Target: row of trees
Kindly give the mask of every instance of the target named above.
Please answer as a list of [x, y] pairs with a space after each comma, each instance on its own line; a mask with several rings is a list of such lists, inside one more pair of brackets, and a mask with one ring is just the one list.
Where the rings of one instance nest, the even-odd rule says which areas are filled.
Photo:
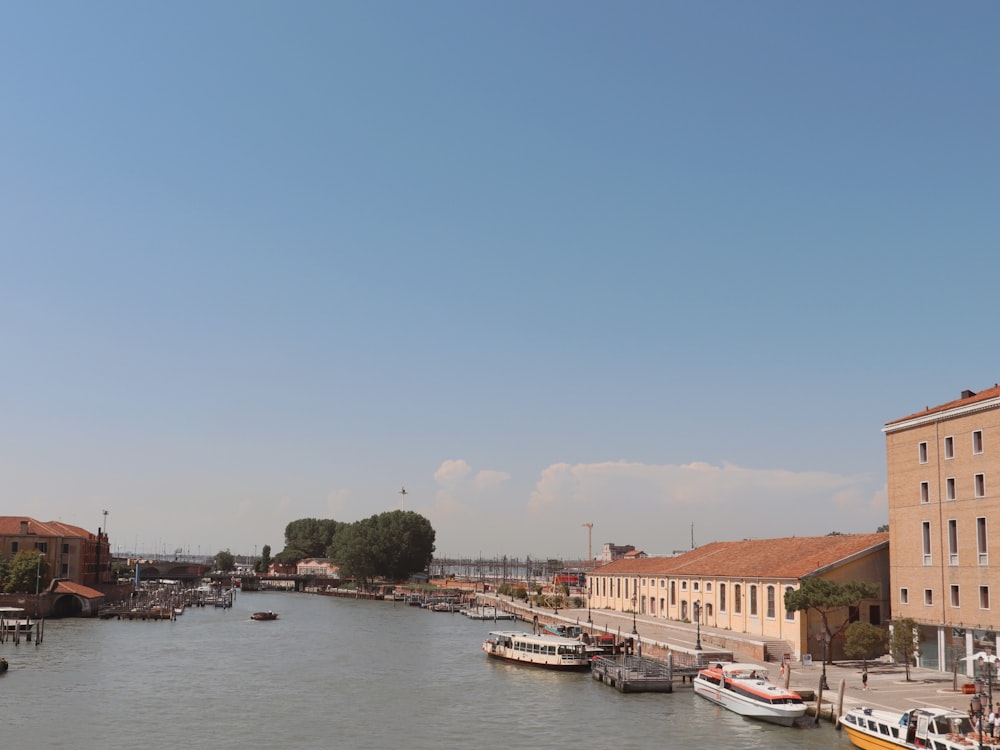
[[[433, 557], [436, 534], [429, 521], [418, 513], [400, 510], [382, 513], [353, 523], [341, 522], [331, 519], [304, 518], [290, 522], [285, 528], [285, 548], [272, 559], [277, 563], [292, 564], [310, 557], [327, 558], [340, 567], [342, 575], [355, 578], [358, 582], [369, 582], [379, 577], [394, 580], [404, 579], [416, 572], [427, 570]], [[269, 545], [264, 545], [262, 557], [255, 562], [255, 569], [263, 572], [269, 568], [271, 561]]]

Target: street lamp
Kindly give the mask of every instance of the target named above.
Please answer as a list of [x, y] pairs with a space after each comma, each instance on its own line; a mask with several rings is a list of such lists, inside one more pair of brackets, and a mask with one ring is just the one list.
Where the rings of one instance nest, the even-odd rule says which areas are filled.
[[701, 651], [702, 647], [700, 639], [700, 621], [702, 608], [699, 601], [695, 601], [693, 604], [693, 610], [696, 622], [696, 644], [695, 649]]
[[637, 600], [637, 596], [634, 594], [631, 601], [632, 602], [633, 618], [633, 625], [632, 634], [637, 636], [636, 616]]
[[45, 556], [45, 553], [39, 552], [37, 559], [36, 574], [36, 604], [35, 613], [36, 619], [39, 615], [40, 605], [40, 591], [41, 565], [42, 561]]
[[976, 694], [970, 702], [970, 717], [975, 717], [976, 719], [974, 726], [975, 731], [979, 734], [979, 748], [982, 750], [983, 746], [983, 716], [984, 712], [982, 703], [979, 694]]
[[827, 679], [826, 667], [828, 654], [829, 634], [824, 632], [821, 637], [823, 641], [823, 659], [821, 679], [821, 689], [825, 690], [829, 690]]

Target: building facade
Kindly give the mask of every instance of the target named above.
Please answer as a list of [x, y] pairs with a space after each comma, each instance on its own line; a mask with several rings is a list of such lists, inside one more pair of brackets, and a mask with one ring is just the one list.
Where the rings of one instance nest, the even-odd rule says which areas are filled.
[[[911, 618], [918, 623], [921, 637], [919, 665], [950, 672], [958, 659], [985, 648], [995, 648], [1000, 618], [992, 605], [1000, 590], [993, 587], [993, 569], [1000, 571], [1000, 549], [991, 562], [992, 529], [1000, 529], [1000, 497], [996, 491], [1000, 482], [1000, 386], [980, 392], [963, 391], [958, 399], [885, 424], [891, 563], [892, 606], [895, 618]], [[966, 662], [959, 662], [958, 667], [966, 672]]]
[[[821, 577], [840, 583], [862, 581], [878, 583], [882, 593], [879, 599], [865, 602], [853, 612], [847, 608], [829, 623], [835, 631], [846, 619], [866, 621], [879, 626], [888, 618], [889, 562], [889, 535], [884, 533], [710, 543], [675, 557], [649, 557], [642, 559], [622, 559], [592, 570], [588, 575], [588, 603], [592, 609], [605, 609], [686, 622], [699, 622], [704, 626], [723, 629], [765, 644], [767, 654], [779, 660], [786, 653], [797, 659], [808, 653], [818, 662], [823, 656], [822, 623], [817, 615], [784, 609], [784, 592], [798, 588], [807, 577]], [[842, 657], [842, 638], [831, 644], [831, 652], [836, 659]]]
[[45, 555], [44, 561], [47, 571], [46, 579], [58, 578], [91, 587], [112, 583], [110, 546], [107, 535], [100, 530], [95, 534], [79, 527], [55, 521], [41, 522], [28, 517], [16, 516], [0, 516], [0, 558], [10, 561], [22, 550], [37, 550]]

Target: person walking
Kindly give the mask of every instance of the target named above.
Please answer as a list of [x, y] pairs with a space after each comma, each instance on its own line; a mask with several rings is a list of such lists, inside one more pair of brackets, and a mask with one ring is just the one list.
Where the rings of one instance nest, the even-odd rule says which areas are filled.
[[868, 674], [867, 669], [865, 666], [862, 673], [862, 689], [867, 692], [868, 689]]

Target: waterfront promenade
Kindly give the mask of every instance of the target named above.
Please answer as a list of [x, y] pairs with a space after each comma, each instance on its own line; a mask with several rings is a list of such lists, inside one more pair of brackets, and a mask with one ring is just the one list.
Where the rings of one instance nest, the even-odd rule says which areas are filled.
[[[962, 693], [962, 685], [972, 680], [960, 673], [957, 680], [957, 690], [953, 689], [952, 674], [910, 667], [910, 682], [906, 681], [906, 666], [882, 660], [868, 661], [868, 691], [863, 690], [861, 675], [862, 664], [861, 660], [842, 660], [826, 667], [827, 690], [823, 690], [823, 712], [836, 711], [842, 682], [844, 686], [843, 710], [859, 705], [901, 712], [912, 708], [931, 706], [966, 712], [972, 696]], [[529, 608], [499, 598], [499, 605], [508, 610], [513, 607], [528, 622], [536, 614], [546, 619], [587, 626], [588, 614], [595, 630], [622, 634], [622, 638], [631, 635], [634, 616], [608, 610], [562, 609]], [[659, 644], [667, 644], [680, 650], [694, 652], [697, 644], [698, 631], [694, 624], [640, 617], [635, 616], [635, 628], [644, 645], [644, 653]], [[818, 695], [824, 667], [818, 659], [809, 666], [796, 662], [791, 665], [790, 688], [813, 696]], [[717, 651], [716, 642], [733, 642], [733, 632], [701, 626], [702, 651]], [[770, 678], [777, 683], [783, 680], [779, 673], [780, 664], [752, 658], [735, 647], [732, 651], [734, 660], [758, 664], [768, 670]], [[995, 686], [994, 701], [1000, 700], [1000, 686]]]

